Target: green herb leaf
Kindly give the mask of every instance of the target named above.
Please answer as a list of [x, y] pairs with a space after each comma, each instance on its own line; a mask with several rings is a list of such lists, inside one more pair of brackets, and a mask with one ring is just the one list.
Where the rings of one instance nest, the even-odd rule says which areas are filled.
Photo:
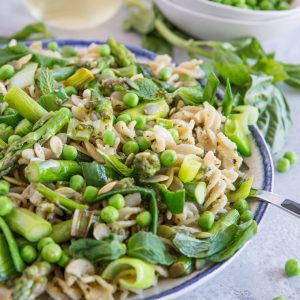
[[148, 78], [140, 78], [135, 81], [139, 88], [135, 93], [141, 98], [148, 101], [157, 100], [157, 94], [159, 90], [158, 86], [152, 80]]
[[173, 242], [174, 246], [178, 249], [178, 251], [188, 257], [195, 258], [201, 258], [206, 256], [206, 252], [209, 248], [211, 244], [209, 241], [197, 239], [186, 234], [180, 233], [176, 233], [175, 238], [174, 236]]
[[203, 91], [203, 100], [206, 101], [207, 101], [212, 104], [214, 103], [214, 101], [217, 91], [219, 84], [220, 83], [218, 78], [217, 77], [214, 72], [211, 72], [208, 77], [205, 87]]
[[156, 264], [167, 265], [171, 265], [176, 259], [175, 257], [168, 253], [165, 246], [157, 236], [150, 232], [140, 231], [129, 238], [128, 243], [127, 255], [133, 257], [141, 259], [149, 263]]
[[231, 89], [230, 81], [227, 79], [226, 83], [226, 87], [224, 97], [222, 103], [222, 111], [225, 116], [227, 116], [231, 113], [233, 104], [233, 97]]
[[55, 82], [54, 78], [52, 74], [49, 70], [48, 68], [43, 67], [40, 72], [38, 80], [39, 84], [40, 92], [41, 90], [42, 95], [47, 95], [53, 92], [54, 92], [55, 86]]
[[203, 92], [201, 86], [199, 85], [191, 87], [182, 87], [176, 90], [175, 94], [177, 95], [184, 101], [185, 105], [195, 105], [200, 104], [204, 102]]
[[85, 239], [81, 239], [76, 241], [72, 243], [69, 249], [73, 255], [77, 258], [84, 258], [92, 262], [96, 262], [102, 260], [114, 260], [125, 254], [125, 245], [121, 243], [114, 237], [110, 237], [110, 238], [103, 240]]
[[142, 36], [142, 47], [159, 54], [167, 54], [171, 56], [173, 55], [173, 46], [161, 37], [161, 35], [156, 31], [154, 31]]

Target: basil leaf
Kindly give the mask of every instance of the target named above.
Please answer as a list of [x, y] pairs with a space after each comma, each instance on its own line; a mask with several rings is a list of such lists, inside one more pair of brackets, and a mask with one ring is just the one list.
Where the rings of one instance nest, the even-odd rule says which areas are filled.
[[230, 50], [224, 49], [220, 47], [216, 47], [213, 52], [214, 65], [216, 69], [224, 79], [228, 78], [230, 81], [232, 83], [239, 86], [244, 86], [250, 83], [251, 79], [247, 65], [243, 61], [237, 54]]
[[81, 239], [76, 241], [72, 243], [69, 249], [73, 255], [77, 258], [84, 258], [92, 262], [95, 262], [101, 260], [114, 260], [125, 254], [125, 245], [121, 243], [114, 237], [110, 237], [110, 238], [103, 240], [85, 239]]
[[198, 239], [182, 233], [176, 233], [175, 238], [174, 236], [173, 242], [174, 246], [178, 249], [178, 251], [188, 257], [193, 258], [199, 258], [206, 257], [206, 252], [209, 248], [211, 244], [209, 241], [203, 240]]
[[149, 263], [156, 264], [166, 265], [170, 265], [175, 262], [176, 258], [167, 252], [166, 248], [162, 241], [155, 235], [153, 233], [149, 232], [140, 231], [129, 238], [128, 243], [127, 254], [128, 256], [138, 258]]

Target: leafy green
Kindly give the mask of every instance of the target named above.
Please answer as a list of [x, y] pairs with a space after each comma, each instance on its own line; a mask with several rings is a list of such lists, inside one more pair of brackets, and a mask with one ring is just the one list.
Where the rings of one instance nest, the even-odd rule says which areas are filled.
[[191, 105], [200, 104], [204, 102], [203, 92], [201, 86], [199, 85], [195, 85], [197, 86], [189, 87], [182, 87], [176, 90], [175, 94], [177, 95], [184, 101], [185, 105]]
[[136, 233], [129, 238], [128, 242], [127, 255], [133, 257], [141, 259], [149, 263], [156, 264], [167, 265], [171, 265], [177, 259], [170, 254], [169, 254], [165, 246], [161, 240], [157, 236], [150, 232], [141, 231]]
[[38, 79], [40, 91], [41, 91], [42, 95], [46, 95], [51, 93], [54, 92], [55, 86], [55, 81], [53, 75], [48, 68], [46, 68], [42, 67]]
[[173, 46], [161, 37], [161, 35], [155, 31], [152, 32], [142, 36], [142, 47], [159, 54], [167, 54], [171, 56], [173, 55]]
[[154, 81], [148, 78], [140, 78], [135, 81], [139, 88], [135, 93], [141, 98], [147, 101], [157, 100], [157, 94], [159, 90], [158, 86], [154, 83]]
[[81, 239], [76, 241], [72, 243], [69, 249], [72, 254], [77, 258], [84, 258], [92, 262], [96, 262], [102, 260], [114, 260], [125, 254], [126, 250], [125, 245], [119, 242], [118, 239], [113, 236], [103, 240], [85, 239]]
[[177, 232], [175, 236], [172, 241], [174, 245], [178, 250], [181, 253], [188, 257], [193, 258], [201, 258], [206, 256], [206, 252], [209, 248], [210, 246], [210, 242], [205, 240], [201, 240], [190, 236], [186, 234]]
[[233, 97], [231, 89], [230, 81], [227, 79], [226, 83], [226, 87], [224, 96], [222, 102], [222, 113], [226, 116], [227, 116], [231, 113], [233, 104]]
[[220, 82], [219, 80], [215, 74], [214, 72], [211, 72], [208, 77], [205, 87], [203, 91], [203, 99], [204, 101], [208, 101], [209, 103], [213, 104], [217, 91]]
[[13, 39], [18, 40], [40, 40], [50, 38], [54, 36], [49, 32], [48, 31], [44, 23], [39, 22], [37, 23], [29, 24], [19, 31], [15, 33], [10, 36], [0, 36], [0, 43], [7, 43], [11, 40]]

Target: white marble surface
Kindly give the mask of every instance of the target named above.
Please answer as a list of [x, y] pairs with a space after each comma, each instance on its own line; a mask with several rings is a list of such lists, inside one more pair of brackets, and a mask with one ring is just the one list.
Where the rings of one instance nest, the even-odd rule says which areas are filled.
[[[300, 258], [300, 220], [276, 208], [270, 207], [261, 226], [258, 234], [247, 248], [225, 271], [218, 275], [214, 279], [181, 298], [183, 300], [193, 299], [210, 300], [270, 300], [280, 295], [290, 300], [300, 299], [300, 277], [288, 279], [283, 272], [285, 261], [289, 258]], [[107, 23], [93, 30], [70, 32], [61, 30], [51, 29], [58, 38], [91, 39], [105, 39], [111, 34], [124, 43], [140, 46], [140, 39], [134, 34], [122, 32], [122, 20], [126, 14], [124, 8], [120, 13]], [[12, 33], [26, 24], [34, 21], [23, 5], [21, 0], [0, 0], [0, 35]], [[293, 33], [264, 44], [268, 51], [276, 51], [278, 58], [283, 61], [300, 63], [300, 50], [299, 29]], [[300, 202], [300, 162], [286, 174], [275, 174], [275, 192], [285, 195]], [[300, 91], [284, 88], [291, 107], [294, 121], [294, 126], [287, 141], [285, 150], [295, 150], [300, 158], [300, 123], [299, 119], [300, 113]], [[178, 61], [185, 56], [178, 50], [177, 57]]]

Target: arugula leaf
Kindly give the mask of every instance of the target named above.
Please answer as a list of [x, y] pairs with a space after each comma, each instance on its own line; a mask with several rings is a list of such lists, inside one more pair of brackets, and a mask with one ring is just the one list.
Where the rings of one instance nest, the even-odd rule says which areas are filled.
[[157, 94], [158, 94], [159, 89], [157, 85], [151, 79], [147, 78], [140, 78], [135, 81], [139, 88], [135, 93], [141, 98], [148, 101], [157, 100], [158, 96]]
[[208, 77], [205, 87], [203, 91], [203, 99], [204, 101], [208, 101], [211, 104], [213, 104], [217, 91], [220, 81], [219, 80], [215, 74], [214, 72], [211, 72]]
[[54, 92], [55, 86], [55, 81], [53, 75], [49, 70], [50, 69], [42, 67], [40, 72], [38, 80], [39, 84], [40, 92], [41, 90], [42, 95], [46, 95], [51, 93]]
[[14, 34], [10, 36], [0, 36], [0, 43], [7, 43], [11, 40], [13, 39], [18, 40], [40, 40], [53, 37], [53, 35], [49, 32], [48, 31], [44, 23], [39, 22], [37, 23], [29, 24], [27, 25], [22, 29]]
[[138, 258], [149, 263], [155, 264], [168, 265], [168, 266], [175, 262], [176, 258], [167, 252], [165, 245], [163, 243], [157, 236], [150, 232], [140, 231], [129, 238], [128, 243], [127, 254], [128, 256]]
[[77, 258], [84, 258], [92, 262], [96, 262], [102, 260], [114, 260], [125, 254], [126, 250], [125, 245], [119, 242], [118, 239], [113, 236], [103, 240], [85, 239], [81, 239], [76, 241], [72, 243], [69, 249], [73, 255]]
[[209, 248], [211, 244], [209, 241], [197, 239], [186, 234], [177, 232], [173, 240], [172, 239], [174, 245], [178, 250], [181, 253], [188, 257], [193, 258], [201, 258], [206, 256], [206, 252]]
[[239, 56], [232, 51], [224, 49], [220, 47], [215, 47], [213, 53], [214, 65], [216, 69], [220, 74], [223, 78], [227, 79], [228, 78], [232, 84], [233, 83], [239, 86], [244, 86], [250, 83], [251, 79], [249, 71], [247, 66]]
[[279, 88], [272, 83], [273, 79], [271, 76], [252, 76], [252, 83], [245, 95], [245, 103], [257, 107], [260, 114], [258, 120], [257, 124], [266, 138], [266, 140], [273, 152], [278, 152], [283, 147], [292, 124], [291, 114], [290, 109], [285, 97]]

